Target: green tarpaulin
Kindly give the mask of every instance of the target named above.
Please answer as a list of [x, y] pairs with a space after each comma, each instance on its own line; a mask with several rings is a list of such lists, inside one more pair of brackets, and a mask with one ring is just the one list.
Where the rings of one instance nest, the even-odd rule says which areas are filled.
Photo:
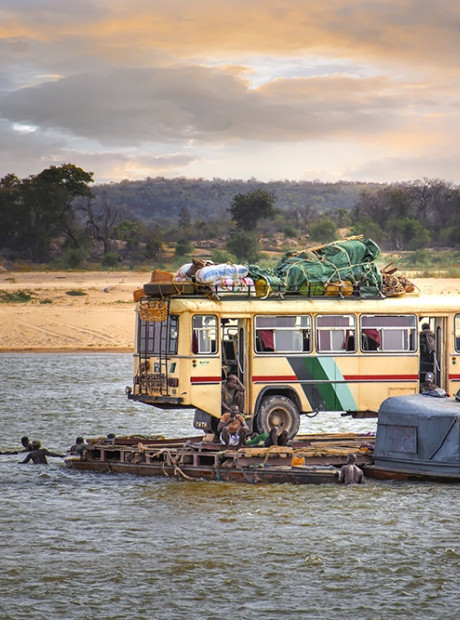
[[380, 250], [376, 243], [369, 239], [348, 239], [328, 244], [315, 249], [298, 252], [288, 252], [280, 260], [273, 270], [265, 270], [255, 265], [249, 265], [249, 276], [256, 281], [262, 279], [274, 290], [290, 292], [300, 292], [306, 294], [320, 294], [326, 285], [347, 282], [359, 289], [366, 295], [376, 295], [382, 288], [382, 276], [375, 263], [380, 254]]

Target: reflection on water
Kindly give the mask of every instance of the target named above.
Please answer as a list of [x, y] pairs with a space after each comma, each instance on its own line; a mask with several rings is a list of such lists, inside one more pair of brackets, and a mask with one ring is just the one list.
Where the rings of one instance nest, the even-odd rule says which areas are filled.
[[[59, 459], [50, 459], [50, 466], [18, 465], [18, 455], [0, 456], [0, 555], [3, 561], [0, 584], [0, 618], [223, 618], [348, 618], [457, 618], [457, 577], [460, 566], [460, 486], [425, 483], [368, 482], [364, 487], [318, 486], [258, 486], [212, 482], [194, 482], [72, 472], [62, 467]], [[191, 411], [163, 412], [127, 401], [123, 388], [132, 381], [130, 355], [0, 355], [2, 425], [0, 450], [18, 446], [22, 435], [40, 439], [47, 448], [64, 452], [78, 435], [158, 433], [173, 437], [194, 434]], [[302, 420], [302, 431], [375, 430], [373, 420], [352, 421], [337, 414], [322, 414], [311, 420]]]

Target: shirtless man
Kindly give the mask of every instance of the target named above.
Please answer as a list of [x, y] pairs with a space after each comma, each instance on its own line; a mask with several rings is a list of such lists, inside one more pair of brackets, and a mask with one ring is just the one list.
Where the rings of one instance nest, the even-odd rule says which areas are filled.
[[355, 454], [349, 454], [347, 458], [347, 464], [342, 467], [339, 473], [338, 478], [338, 482], [346, 485], [357, 484], [364, 484], [364, 475], [361, 469], [356, 466], [356, 458]]
[[222, 413], [229, 413], [232, 405], [237, 405], [239, 410], [242, 411], [244, 403], [244, 397], [245, 387], [235, 374], [229, 374], [227, 380], [222, 385]]
[[24, 435], [21, 439], [22, 448], [10, 451], [1, 451], [0, 454], [5, 455], [11, 455], [18, 454], [22, 452], [30, 452], [32, 449], [32, 445], [28, 437]]
[[37, 440], [32, 442], [32, 449], [24, 460], [19, 463], [24, 464], [29, 462], [31, 459], [34, 464], [48, 464], [46, 457], [48, 456], [64, 458], [64, 455], [51, 452], [44, 448], [41, 448], [41, 442]]
[[217, 432], [220, 433], [220, 442], [227, 448], [230, 446], [237, 446], [237, 449], [244, 445], [249, 429], [244, 418], [240, 413], [237, 405], [232, 405], [229, 412], [222, 415], [217, 428]]

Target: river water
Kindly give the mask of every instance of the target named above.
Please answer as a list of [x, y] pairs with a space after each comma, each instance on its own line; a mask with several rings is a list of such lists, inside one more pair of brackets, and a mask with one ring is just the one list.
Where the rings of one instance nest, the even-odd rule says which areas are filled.
[[[17, 464], [22, 455], [1, 455], [0, 460], [0, 618], [5, 619], [145, 619], [323, 619], [453, 619], [458, 617], [460, 560], [460, 485], [369, 481], [359, 488], [327, 485], [294, 487], [289, 485], [257, 486], [216, 482], [195, 482], [73, 472], [64, 468], [60, 458], [49, 458], [49, 466]], [[197, 434], [192, 427], [193, 411], [163, 412], [127, 401], [123, 388], [131, 382], [132, 362], [130, 354], [0, 354], [1, 451], [17, 447], [23, 434], [38, 439], [51, 451], [65, 452], [78, 435], [162, 434], [169, 437]], [[376, 430], [373, 420], [353, 421], [340, 415], [324, 413], [302, 421], [301, 432]]]

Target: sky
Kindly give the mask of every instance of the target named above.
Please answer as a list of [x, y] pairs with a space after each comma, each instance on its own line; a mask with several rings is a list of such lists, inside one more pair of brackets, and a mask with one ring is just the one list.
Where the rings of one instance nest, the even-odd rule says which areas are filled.
[[22, 179], [55, 164], [72, 163], [93, 174], [96, 184], [159, 177], [319, 181], [395, 182], [437, 178], [460, 185], [460, 2], [453, 0], [0, 0], [0, 178], [12, 172]]

